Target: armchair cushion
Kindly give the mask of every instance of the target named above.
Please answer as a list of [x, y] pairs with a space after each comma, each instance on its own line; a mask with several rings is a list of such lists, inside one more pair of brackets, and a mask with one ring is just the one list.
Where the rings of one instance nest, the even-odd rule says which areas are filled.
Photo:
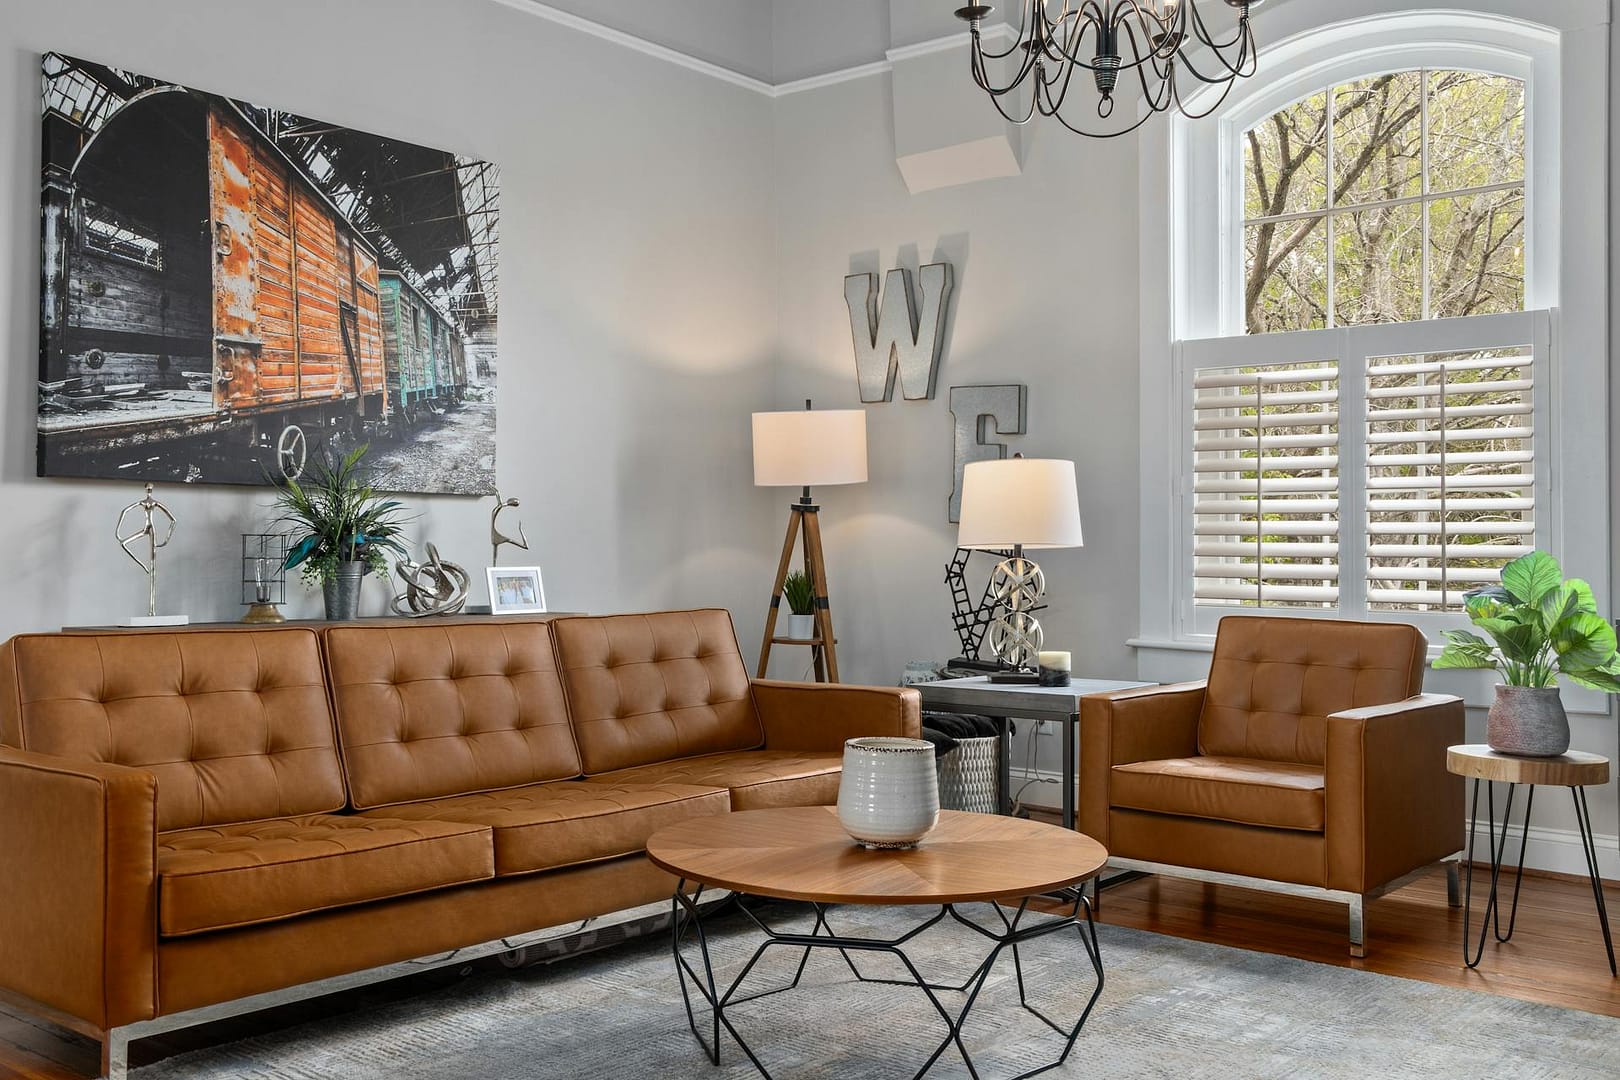
[[1111, 789], [1115, 806], [1174, 815], [1229, 821], [1240, 824], [1319, 832], [1324, 828], [1324, 772], [1319, 767], [1248, 759], [1205, 756], [1114, 765]]
[[1401, 700], [1421, 691], [1425, 662], [1425, 637], [1414, 627], [1402, 624], [1361, 623], [1337, 620], [1233, 615], [1220, 621], [1198, 733], [1199, 754], [1317, 764], [1325, 762], [1327, 717], [1335, 712]]
[[668, 761], [588, 777], [590, 782], [616, 785], [677, 784], [729, 789], [731, 810], [745, 810], [787, 806], [833, 805], [837, 800], [842, 762], [842, 752], [823, 752], [758, 750], [716, 754]]

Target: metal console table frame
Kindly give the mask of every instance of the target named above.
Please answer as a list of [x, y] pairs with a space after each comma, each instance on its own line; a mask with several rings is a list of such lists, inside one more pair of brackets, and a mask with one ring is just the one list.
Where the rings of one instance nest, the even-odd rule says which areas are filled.
[[[912, 929], [892, 939], [853, 937], [836, 934], [828, 924], [828, 904], [810, 902], [815, 921], [808, 935], [774, 929], [736, 893], [733, 902], [765, 937], [728, 985], [717, 979], [703, 923], [703, 885], [689, 895], [683, 878], [672, 900], [672, 949], [690, 1028], [712, 1064], [720, 1065], [722, 1027], [766, 1080], [773, 1077], [727, 1013], [737, 1006], [798, 988], [812, 950], [835, 949], [858, 982], [919, 988], [946, 1026], [945, 1035], [913, 1076], [917, 1080], [929, 1073], [953, 1044], [973, 1079], [981, 1075], [961, 1034], [1002, 952], [1011, 950], [1021, 1006], [1064, 1039], [1061, 1050], [1052, 1061], [1016, 1075], [1012, 1080], [1023, 1080], [1063, 1066], [1101, 994], [1105, 980], [1090, 900], [1077, 891], [1070, 911], [1025, 925], [1030, 898], [1023, 899], [1010, 917], [1000, 903], [989, 903], [1001, 926], [988, 928], [963, 914], [950, 902]], [[1096, 984], [1074, 1025], [1065, 1027], [1030, 1002], [1019, 951], [1021, 944], [1070, 928], [1075, 928], [1095, 972]], [[927, 981], [903, 948], [948, 917], [991, 942], [990, 951], [961, 984], [943, 984]], [[745, 994], [739, 994], [761, 959], [773, 948], [802, 949], [792, 980], [785, 984]], [[877, 978], [863, 974], [851, 954], [864, 952], [892, 955], [906, 968], [909, 979]], [[694, 937], [701, 960], [701, 973], [685, 955], [682, 945]], [[965, 994], [965, 1000], [954, 1016], [940, 996], [946, 993]], [[707, 1005], [708, 1022], [701, 1027], [692, 991]]]
[[988, 716], [996, 721], [998, 732], [998, 796], [1003, 815], [1012, 813], [1011, 770], [1011, 719], [1057, 722], [1061, 730], [1063, 763], [1061, 806], [1064, 828], [1076, 828], [1077, 736], [1081, 698], [1087, 695], [1156, 685], [1149, 682], [1074, 678], [1067, 687], [1045, 687], [1017, 684], [993, 684], [985, 676], [916, 683], [924, 710]]

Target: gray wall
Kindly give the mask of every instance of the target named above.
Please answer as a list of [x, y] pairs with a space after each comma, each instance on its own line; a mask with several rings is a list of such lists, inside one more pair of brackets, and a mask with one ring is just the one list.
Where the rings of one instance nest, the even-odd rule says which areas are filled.
[[[748, 415], [771, 398], [775, 327], [769, 146], [770, 100], [486, 0], [285, 0], [268, 19], [262, 7], [205, 0], [55, 0], [48, 4], [8, 3], [0, 34], [0, 336], [8, 360], [0, 393], [0, 544], [6, 563], [0, 598], [0, 634], [109, 621], [144, 610], [144, 579], [112, 541], [114, 514], [140, 493], [136, 484], [35, 479], [33, 472], [39, 261], [39, 53], [55, 49], [361, 128], [488, 158], [503, 166], [499, 484], [517, 498], [553, 609], [612, 611], [701, 604], [737, 607], [745, 639], [757, 633], [769, 563], [770, 503], [751, 487]], [[160, 490], [182, 522], [175, 543], [163, 553], [162, 606], [200, 619], [239, 617], [239, 534], [267, 524], [266, 495], [251, 489]], [[480, 576], [487, 559], [488, 501], [412, 497], [421, 535]], [[319, 596], [293, 584], [291, 615], [318, 613]], [[383, 588], [369, 581], [367, 610], [381, 610]]]
[[[955, 267], [955, 293], [936, 400], [869, 405], [869, 484], [820, 490], [841, 662], [849, 681], [894, 682], [909, 658], [947, 659], [958, 653], [943, 572], [955, 548], [955, 527], [947, 521], [953, 426], [947, 395], [950, 385], [1024, 383], [1029, 387], [1028, 434], [1008, 444], [1026, 455], [1076, 460], [1086, 547], [1039, 554], [1050, 588], [1050, 609], [1042, 616], [1049, 647], [1073, 651], [1079, 672], [1131, 678], [1137, 662], [1123, 642], [1137, 630], [1136, 154], [1133, 143], [1100, 144], [1041, 130], [1029, 142], [1021, 176], [909, 195], [895, 163], [889, 79], [875, 76], [781, 98], [776, 115], [777, 239], [781, 356], [776, 395], [783, 408], [813, 397], [819, 407], [856, 407], [859, 402], [841, 279], [850, 272], [876, 272], [943, 259]], [[980, 589], [990, 563], [978, 555], [969, 570], [973, 589]], [[773, 670], [798, 675], [784, 662]]]

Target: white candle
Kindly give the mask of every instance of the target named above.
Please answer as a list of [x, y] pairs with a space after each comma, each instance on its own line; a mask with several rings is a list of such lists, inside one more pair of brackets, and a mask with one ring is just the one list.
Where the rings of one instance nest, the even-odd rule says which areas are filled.
[[1066, 651], [1041, 651], [1038, 656], [1038, 663], [1040, 668], [1054, 671], [1067, 672], [1071, 671], [1071, 653]]

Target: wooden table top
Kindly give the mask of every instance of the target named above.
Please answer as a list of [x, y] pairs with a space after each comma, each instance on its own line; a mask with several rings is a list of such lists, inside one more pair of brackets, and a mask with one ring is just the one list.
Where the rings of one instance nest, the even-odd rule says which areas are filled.
[[1573, 750], [1557, 757], [1530, 757], [1500, 753], [1483, 744], [1451, 746], [1447, 752], [1447, 771], [1470, 778], [1521, 784], [1560, 786], [1585, 786], [1607, 784], [1609, 777], [1609, 760], [1603, 756]]
[[751, 895], [825, 903], [884, 904], [938, 904], [1017, 899], [1077, 884], [1098, 874], [1106, 863], [1107, 851], [1091, 837], [1053, 825], [1018, 818], [941, 810], [938, 826], [913, 850], [874, 850], [861, 847], [843, 829], [834, 806], [762, 809], [691, 819], [657, 832], [646, 845], [651, 862], [678, 877]]

